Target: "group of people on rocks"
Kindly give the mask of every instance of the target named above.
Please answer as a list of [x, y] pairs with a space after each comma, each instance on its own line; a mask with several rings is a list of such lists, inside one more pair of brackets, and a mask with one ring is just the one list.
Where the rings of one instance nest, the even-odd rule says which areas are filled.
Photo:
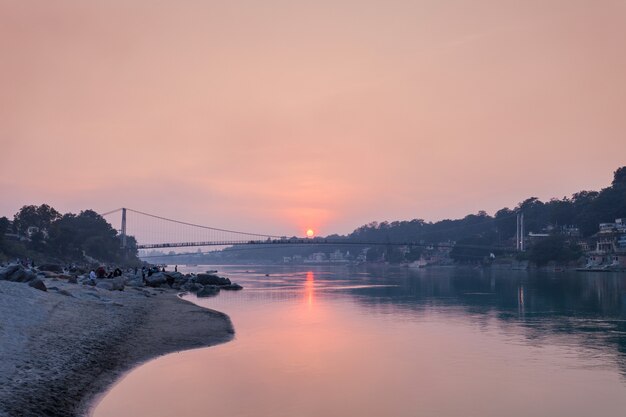
[[[124, 272], [120, 267], [111, 268], [111, 267], [100, 266], [97, 268], [90, 270], [89, 275], [90, 280], [95, 283], [96, 279], [114, 278], [122, 276]], [[141, 272], [142, 280], [146, 283], [146, 277], [150, 277], [155, 273], [162, 272], [166, 272], [165, 266], [144, 266], [141, 267]], [[15, 263], [24, 267], [36, 268], [34, 260], [26, 258], [17, 258]], [[134, 270], [130, 267], [125, 271], [137, 276], [139, 272], [139, 268], [135, 266]], [[63, 269], [70, 271], [77, 268], [77, 266], [73, 264], [69, 264]], [[177, 264], [174, 268], [174, 272], [178, 272], [178, 267]]]
[[90, 278], [101, 278], [99, 279], [108, 278], [112, 278], [120, 276], [122, 276], [123, 272], [122, 271], [119, 267], [117, 267], [113, 270], [107, 271], [102, 265], [95, 270], [91, 270], [90, 274]]
[[20, 258], [16, 258], [16, 264], [20, 265], [24, 267], [28, 267], [35, 268], [35, 264], [34, 260], [28, 258], [22, 259]]

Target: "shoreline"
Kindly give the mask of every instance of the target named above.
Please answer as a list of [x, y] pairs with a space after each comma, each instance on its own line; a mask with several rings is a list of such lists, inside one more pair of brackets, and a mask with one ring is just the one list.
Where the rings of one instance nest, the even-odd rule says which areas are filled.
[[46, 279], [47, 292], [37, 290], [21, 283], [0, 281], [0, 398], [0, 416], [89, 416], [99, 400], [120, 377], [142, 363], [173, 352], [211, 346], [230, 341], [234, 335], [232, 323], [226, 314], [198, 306], [179, 297], [177, 291], [147, 288], [111, 291], [67, 283], [61, 280]]

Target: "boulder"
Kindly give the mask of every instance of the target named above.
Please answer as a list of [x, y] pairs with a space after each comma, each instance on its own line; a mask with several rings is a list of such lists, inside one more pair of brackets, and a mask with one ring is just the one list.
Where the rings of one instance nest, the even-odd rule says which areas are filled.
[[160, 273], [155, 273], [150, 276], [146, 276], [146, 285], [153, 287], [158, 287], [162, 284], [166, 283], [167, 282], [167, 278], [164, 273], [158, 272]]
[[63, 279], [67, 280], [71, 278], [72, 275], [67, 274], [63, 273], [59, 273], [46, 271], [40, 271], [36, 274], [43, 276], [47, 278], [58, 279]]
[[143, 287], [144, 285], [143, 280], [140, 278], [135, 278], [137, 279], [133, 279], [126, 282], [126, 285], [132, 287]]
[[179, 272], [175, 271], [176, 272], [165, 272], [165, 275], [173, 279], [174, 281], [179, 282], [185, 278], [185, 275]]
[[196, 292], [202, 289], [202, 285], [194, 283], [195, 282], [188, 282], [182, 285], [181, 285], [180, 289], [184, 291], [192, 292]]
[[103, 280], [97, 282], [96, 285], [97, 288], [113, 291], [113, 283]]
[[213, 285], [207, 285], [196, 293], [197, 297], [203, 297], [201, 298], [214, 296], [218, 294], [220, 290], [220, 287]]
[[233, 290], [237, 291], [238, 290], [242, 290], [243, 288], [241, 285], [234, 283], [231, 284], [223, 286], [221, 286], [220, 289], [225, 290]]
[[29, 286], [42, 291], [47, 291], [47, 287], [46, 286], [42, 280], [38, 278], [35, 278], [28, 283]]
[[78, 281], [77, 282], [77, 277], [75, 276], [70, 276], [68, 279], [68, 283], [76, 284]]
[[108, 280], [113, 281], [114, 289], [116, 290], [123, 291], [125, 286], [125, 283], [123, 278], [119, 276]]
[[230, 285], [231, 281], [227, 278], [217, 276], [217, 275], [205, 273], [201, 273], [196, 275], [196, 282], [205, 285]]
[[8, 280], [8, 277], [14, 273], [16, 271], [21, 268], [21, 266], [16, 264], [14, 265], [10, 265], [0, 270], [0, 280]]
[[105, 289], [111, 291], [122, 291], [124, 288], [124, 284], [123, 280], [119, 277], [108, 279], [99, 279], [96, 284], [97, 288]]
[[42, 271], [48, 272], [63, 273], [64, 269], [62, 265], [54, 264], [43, 264], [38, 267], [39, 270]]
[[81, 267], [74, 266], [70, 266], [69, 271], [70, 272], [76, 274], [84, 274], [89, 272], [89, 270]]
[[5, 278], [6, 280], [16, 282], [29, 282], [36, 278], [36, 274], [32, 271], [28, 270], [21, 266], [18, 266], [16, 270], [15, 268], [12, 273]]

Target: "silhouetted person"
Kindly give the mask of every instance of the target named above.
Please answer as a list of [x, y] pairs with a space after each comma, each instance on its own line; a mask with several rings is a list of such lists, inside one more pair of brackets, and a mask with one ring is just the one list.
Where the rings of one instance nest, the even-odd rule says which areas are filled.
[[106, 272], [104, 268], [104, 267], [101, 266], [97, 268], [96, 273], [97, 277], [100, 278], [105, 278], [106, 276]]

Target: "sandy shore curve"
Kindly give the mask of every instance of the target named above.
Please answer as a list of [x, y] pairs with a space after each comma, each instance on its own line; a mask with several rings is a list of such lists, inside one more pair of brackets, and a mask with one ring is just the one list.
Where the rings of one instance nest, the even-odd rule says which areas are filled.
[[87, 415], [94, 400], [123, 374], [136, 365], [164, 354], [223, 343], [233, 339], [234, 331], [230, 318], [222, 313], [197, 306], [178, 297], [175, 291], [158, 289], [128, 289], [115, 292], [56, 281], [47, 281], [48, 292], [40, 291], [21, 283], [0, 281], [0, 392], [0, 417], [37, 416], [61, 417]]

